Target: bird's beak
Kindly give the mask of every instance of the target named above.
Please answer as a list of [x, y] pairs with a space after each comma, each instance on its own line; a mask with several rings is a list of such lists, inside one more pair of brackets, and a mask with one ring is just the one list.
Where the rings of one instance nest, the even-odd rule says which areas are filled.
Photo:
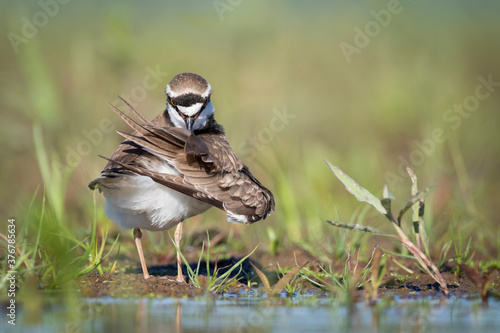
[[189, 117], [185, 118], [186, 129], [187, 129], [191, 131], [192, 131], [193, 125], [195, 120], [196, 119], [192, 117]]

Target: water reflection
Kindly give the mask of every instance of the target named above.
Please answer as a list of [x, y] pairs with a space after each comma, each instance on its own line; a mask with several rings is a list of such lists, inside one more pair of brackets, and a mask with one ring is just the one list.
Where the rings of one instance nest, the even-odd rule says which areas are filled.
[[299, 296], [294, 298], [281, 298], [273, 299], [257, 297], [241, 297], [190, 299], [116, 299], [108, 297], [82, 300], [76, 309], [77, 315], [75, 320], [74, 308], [69, 308], [55, 301], [46, 306], [42, 314], [42, 322], [35, 324], [23, 323], [21, 310], [19, 324], [14, 329], [7, 327], [5, 321], [1, 323], [2, 332], [61, 332], [68, 333], [91, 332], [194, 332], [200, 331], [217, 332], [280, 332], [299, 331], [324, 332], [328, 331], [349, 332], [451, 332], [459, 331], [496, 332], [500, 324], [500, 301], [492, 301], [488, 307], [480, 307], [480, 300], [474, 301], [462, 299], [392, 300], [388, 302], [383, 301], [373, 307], [358, 302], [351, 307], [341, 306], [335, 299]]

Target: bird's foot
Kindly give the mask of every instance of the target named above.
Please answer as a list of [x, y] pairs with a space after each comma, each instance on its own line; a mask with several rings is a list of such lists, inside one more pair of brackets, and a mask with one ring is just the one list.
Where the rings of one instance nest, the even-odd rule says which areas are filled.
[[187, 282], [184, 275], [182, 274], [181, 274], [177, 276], [176, 280], [179, 284], [180, 283], [186, 284]]

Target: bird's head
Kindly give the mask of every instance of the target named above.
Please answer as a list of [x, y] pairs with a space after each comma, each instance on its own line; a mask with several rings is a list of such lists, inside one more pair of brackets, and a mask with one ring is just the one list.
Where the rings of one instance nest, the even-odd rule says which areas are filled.
[[167, 101], [167, 109], [170, 119], [175, 126], [181, 128], [185, 128], [191, 131], [202, 129], [214, 114], [214, 108], [210, 100], [211, 94], [211, 86], [206, 80], [197, 74], [189, 73], [182, 73], [175, 76], [166, 87]]

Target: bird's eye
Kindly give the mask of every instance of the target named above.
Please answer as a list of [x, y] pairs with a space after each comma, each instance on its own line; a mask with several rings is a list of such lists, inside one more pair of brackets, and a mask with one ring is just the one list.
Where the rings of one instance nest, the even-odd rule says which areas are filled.
[[208, 98], [204, 103], [203, 106], [204, 107], [208, 104], [209, 100]]
[[172, 106], [176, 107], [177, 105], [172, 101], [174, 100], [170, 99], [170, 102]]

